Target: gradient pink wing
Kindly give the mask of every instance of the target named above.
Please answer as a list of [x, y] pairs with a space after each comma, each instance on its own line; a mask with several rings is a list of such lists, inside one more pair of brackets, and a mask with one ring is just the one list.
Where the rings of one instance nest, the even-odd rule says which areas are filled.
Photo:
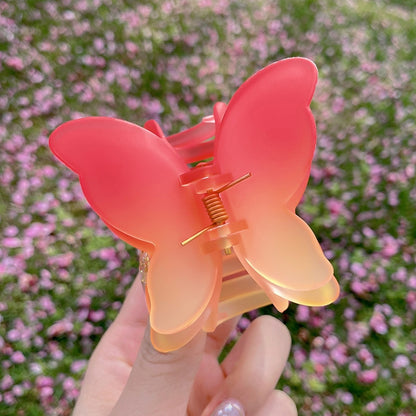
[[232, 220], [246, 219], [249, 228], [241, 233], [242, 243], [234, 247], [239, 259], [257, 282], [270, 292], [270, 287], [280, 287], [288, 290], [309, 291], [323, 287], [333, 279], [333, 268], [325, 257], [311, 229], [293, 212], [302, 195], [306, 185], [315, 146], [316, 136], [315, 123], [309, 107], [317, 80], [317, 69], [311, 61], [303, 58], [290, 58], [270, 65], [247, 80], [231, 99], [223, 118], [217, 134], [214, 160], [218, 171], [224, 174], [231, 174], [235, 179], [251, 172], [250, 178], [223, 193], [224, 204]]
[[179, 176], [190, 170], [165, 139], [158, 137], [149, 131], [131, 123], [111, 118], [92, 117], [68, 122], [57, 128], [50, 137], [50, 146], [54, 154], [66, 165], [78, 174], [83, 191], [92, 208], [115, 233], [130, 244], [150, 252], [151, 258], [149, 267], [147, 288], [151, 309], [151, 323], [154, 330], [162, 334], [184, 331], [200, 319], [214, 293], [218, 278], [218, 259], [214, 256], [202, 254], [198, 245], [180, 246], [181, 241], [201, 228], [206, 220], [202, 204], [190, 190], [180, 185]]

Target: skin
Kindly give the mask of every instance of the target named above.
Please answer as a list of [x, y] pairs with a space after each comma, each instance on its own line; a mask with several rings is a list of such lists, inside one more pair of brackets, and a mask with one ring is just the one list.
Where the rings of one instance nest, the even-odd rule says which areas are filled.
[[238, 320], [227, 321], [210, 334], [200, 333], [184, 347], [174, 352], [162, 353], [155, 350], [150, 341], [148, 318], [144, 295], [140, 281], [136, 278], [117, 318], [104, 335], [91, 357], [86, 374], [73, 416], [166, 416], [210, 416], [219, 403], [228, 398], [237, 399], [243, 406], [247, 416], [298, 415], [294, 403], [285, 393], [274, 389], [286, 363], [290, 348], [290, 336], [286, 327], [273, 317], [263, 316], [256, 319], [244, 333], [223, 362], [219, 364], [217, 358]]

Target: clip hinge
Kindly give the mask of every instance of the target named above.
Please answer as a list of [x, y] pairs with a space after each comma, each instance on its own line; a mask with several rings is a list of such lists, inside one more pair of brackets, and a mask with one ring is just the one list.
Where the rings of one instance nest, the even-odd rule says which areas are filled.
[[205, 195], [202, 200], [209, 216], [212, 222], [210, 225], [199, 231], [181, 243], [182, 247], [195, 239], [207, 231], [217, 226], [224, 224], [229, 218], [223, 203], [219, 194], [224, 191], [234, 186], [243, 181], [251, 176], [251, 173], [247, 173], [241, 177], [215, 190], [209, 190]]

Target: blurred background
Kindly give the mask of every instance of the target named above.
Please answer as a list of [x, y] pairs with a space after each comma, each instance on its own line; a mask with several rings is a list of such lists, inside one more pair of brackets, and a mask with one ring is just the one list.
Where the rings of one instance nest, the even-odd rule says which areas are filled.
[[[70, 415], [90, 353], [113, 319], [139, 267], [135, 250], [114, 237], [85, 202], [76, 176], [54, 159], [47, 145], [50, 132], [64, 121], [89, 115], [116, 116], [141, 125], [150, 118], [157, 119], [168, 134], [187, 128], [211, 113], [215, 101], [228, 101], [239, 85], [252, 73], [276, 60], [292, 56], [305, 56], [316, 62], [320, 76], [312, 107], [317, 122], [318, 142], [308, 187], [297, 213], [310, 224], [335, 269], [342, 293], [337, 303], [320, 309], [292, 304], [283, 315], [269, 307], [258, 313], [273, 313], [289, 327], [294, 341], [290, 361], [278, 386], [294, 397], [300, 415], [413, 415], [416, 404], [416, 251], [415, 182], [416, 146], [416, 28], [415, 1], [255, 0], [246, 3], [238, 0], [117, 1], [105, 0], [0, 0], [0, 414], [5, 415]], [[243, 331], [254, 313], [240, 320], [239, 331]]]

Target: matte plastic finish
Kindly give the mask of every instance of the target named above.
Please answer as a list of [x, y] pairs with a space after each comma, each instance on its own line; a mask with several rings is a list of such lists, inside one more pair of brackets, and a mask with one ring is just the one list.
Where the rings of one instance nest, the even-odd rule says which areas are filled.
[[[295, 214], [295, 209], [306, 187], [316, 141], [315, 123], [309, 107], [317, 80], [317, 70], [312, 62], [303, 58], [290, 58], [270, 65], [247, 80], [234, 95], [229, 104], [216, 103], [213, 116], [205, 117], [202, 122], [188, 130], [166, 137], [156, 121], [148, 121], [144, 128], [121, 120], [102, 117], [91, 117], [68, 122], [57, 128], [50, 137], [50, 149], [66, 165], [78, 174], [83, 191], [91, 206], [115, 234], [131, 245], [149, 253], [150, 260], [145, 284], [154, 346], [161, 351], [175, 350], [185, 344], [200, 330], [211, 331], [221, 322], [243, 312], [272, 302], [282, 312], [290, 301], [308, 305], [325, 305], [335, 300], [340, 292], [331, 267], [309, 226]], [[180, 243], [211, 224], [202, 199], [204, 195], [249, 173], [251, 177], [219, 194], [229, 217], [226, 222], [207, 231], [184, 246]], [[192, 168], [186, 164], [213, 156], [213, 162]]]

